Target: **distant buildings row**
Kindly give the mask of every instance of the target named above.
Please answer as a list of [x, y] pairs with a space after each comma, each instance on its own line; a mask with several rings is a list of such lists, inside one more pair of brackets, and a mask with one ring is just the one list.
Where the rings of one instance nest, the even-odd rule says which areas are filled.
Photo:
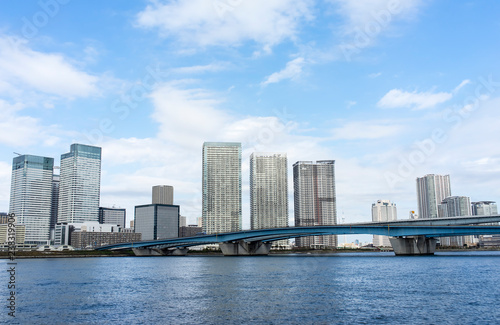
[[[9, 211], [17, 215], [17, 224], [24, 227], [24, 241], [28, 244], [68, 244], [74, 233], [75, 241], [91, 247], [117, 240], [131, 241], [170, 238], [203, 232], [208, 234], [238, 231], [242, 229], [242, 215], [241, 144], [234, 142], [204, 142], [202, 152], [202, 227], [187, 227], [180, 214], [180, 205], [174, 205], [174, 188], [164, 184], [152, 188], [152, 203], [135, 206], [133, 225], [136, 231], [125, 229], [126, 215], [125, 209], [99, 207], [101, 171], [101, 148], [79, 144], [71, 144], [70, 152], [61, 155], [60, 175], [54, 174], [54, 158], [23, 155], [13, 158], [10, 206]], [[287, 158], [286, 153], [253, 153], [250, 157], [250, 224], [252, 229], [287, 227], [289, 214]], [[293, 166], [294, 210], [295, 226], [310, 226], [333, 225], [337, 224], [336, 193], [334, 160], [298, 161]], [[475, 214], [497, 214], [496, 202], [484, 201], [471, 203], [468, 197], [451, 196], [450, 176], [432, 175], [417, 178], [418, 218], [448, 217]], [[396, 205], [388, 200], [380, 200], [372, 205], [372, 221], [389, 221], [397, 219]], [[296, 244], [299, 248], [337, 247], [337, 235], [296, 238]], [[442, 245], [462, 245], [477, 242], [472, 236], [451, 239], [446, 237], [441, 240]], [[374, 236], [374, 246], [389, 246], [387, 236]], [[93, 232], [124, 233], [97, 237]], [[275, 246], [287, 245], [287, 240], [276, 242]]]
[[[470, 197], [464, 196], [451, 196], [450, 175], [441, 175], [429, 174], [416, 179], [417, 198], [418, 208], [418, 215], [411, 213], [411, 218], [443, 218], [459, 216], [484, 215], [494, 215], [498, 213], [496, 202], [492, 201], [487, 201], [471, 202]], [[479, 244], [483, 246], [500, 246], [500, 236], [496, 235], [490, 235], [488, 236], [465, 236], [443, 237], [439, 239], [442, 246], [467, 246]], [[376, 222], [397, 220], [397, 216], [396, 205], [388, 200], [380, 200], [372, 205], [372, 221]], [[380, 236], [374, 235], [373, 240], [373, 246], [391, 246], [387, 236]]]
[[[25, 244], [46, 244], [50, 242], [65, 244], [71, 240], [70, 232], [102, 232], [109, 224], [118, 226], [107, 232], [131, 233], [125, 229], [126, 214], [124, 209], [99, 207], [101, 171], [101, 148], [80, 144], [72, 144], [69, 153], [61, 154], [60, 175], [55, 174], [54, 158], [29, 155], [21, 155], [13, 159], [11, 193], [9, 212], [17, 215], [17, 224], [25, 226]], [[203, 146], [203, 171], [202, 230], [207, 234], [242, 230], [241, 195], [241, 143], [206, 142]], [[253, 153], [250, 160], [250, 172], [251, 228], [256, 229], [288, 226], [288, 203], [287, 158], [285, 153]], [[293, 165], [295, 220], [296, 226], [325, 225], [336, 225], [336, 206], [334, 160], [312, 162], [298, 162]], [[173, 188], [169, 186], [154, 186], [151, 204], [135, 206], [134, 231], [141, 234], [143, 240], [175, 237], [198, 230], [194, 227], [181, 229], [180, 207], [173, 204]], [[317, 236], [297, 240], [299, 246], [314, 247], [336, 247], [336, 236]], [[102, 242], [102, 235], [99, 240], [90, 237], [86, 242]], [[98, 223], [100, 231], [88, 231], [96, 228]]]
[[[203, 231], [209, 234], [236, 231], [241, 230], [242, 223], [241, 194], [241, 144], [228, 142], [205, 142], [202, 151], [203, 172], [202, 177], [202, 213]], [[250, 157], [250, 219], [251, 229], [275, 228], [288, 226], [288, 201], [287, 158], [286, 153], [253, 153]], [[293, 166], [295, 226], [336, 225], [336, 204], [334, 160], [316, 161], [297, 161]], [[337, 236], [318, 236], [296, 239], [296, 245], [300, 247], [337, 247]], [[274, 244], [279, 245], [287, 243], [283, 241]]]

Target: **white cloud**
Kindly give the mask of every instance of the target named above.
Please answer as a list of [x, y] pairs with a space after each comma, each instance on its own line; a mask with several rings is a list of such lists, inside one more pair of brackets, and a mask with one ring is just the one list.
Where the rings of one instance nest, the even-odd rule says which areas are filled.
[[227, 64], [221, 63], [210, 63], [212, 64], [205, 65], [201, 65], [175, 68], [171, 70], [173, 73], [188, 74], [192, 74], [208, 72], [215, 72], [227, 69]]
[[358, 54], [363, 49], [372, 46], [382, 33], [386, 33], [395, 22], [401, 20], [407, 20], [414, 17], [422, 3], [422, 0], [406, 0], [402, 1], [384, 0], [366, 0], [360, 1], [340, 0], [331, 0], [329, 1], [337, 5], [337, 12], [344, 18], [345, 22], [339, 29], [340, 37], [342, 41], [339, 47], [341, 53], [346, 60], [350, 61], [354, 55]]
[[374, 79], [380, 76], [381, 75], [383, 74], [380, 72], [376, 73], [372, 73], [368, 75], [369, 78]]
[[313, 3], [309, 0], [282, 0], [268, 1], [264, 0], [244, 1], [227, 1], [185, 0], [163, 4], [155, 1], [148, 5], [137, 17], [137, 25], [146, 28], [158, 28], [161, 35], [177, 37], [184, 45], [208, 46], [213, 45], [229, 45], [236, 46], [245, 41], [253, 41], [269, 49], [271, 47], [285, 40], [295, 38], [299, 26], [303, 21], [312, 19], [310, 11]]
[[422, 2], [421, 0], [407, 0], [403, 1], [383, 0], [364, 0], [359, 1], [341, 0], [331, 0], [338, 5], [338, 12], [344, 16], [346, 21], [343, 32], [346, 34], [351, 34], [371, 28], [376, 25], [381, 29], [385, 28], [390, 23], [397, 19], [404, 19], [411, 18], [417, 11]]
[[404, 126], [398, 125], [394, 125], [394, 121], [379, 121], [373, 120], [371, 121], [356, 121], [347, 123], [339, 128], [333, 129], [333, 139], [338, 140], [348, 140], [371, 139], [376, 139], [386, 137], [394, 136], [401, 132]]
[[35, 51], [29, 48], [27, 41], [14, 37], [10, 37], [0, 36], [0, 90], [7, 87], [14, 88], [19, 87], [68, 98], [81, 97], [89, 96], [97, 91], [96, 85], [98, 78], [79, 70], [68, 62], [66, 58], [60, 54], [48, 54]]
[[409, 92], [403, 91], [399, 89], [393, 89], [383, 96], [377, 104], [380, 108], [394, 108], [405, 107], [417, 109], [421, 109], [430, 108], [447, 101], [452, 98], [452, 94], [445, 92], [434, 93], [430, 92]]
[[266, 80], [261, 83], [262, 87], [272, 83], [277, 83], [283, 80], [288, 79], [294, 80], [301, 76], [303, 66], [304, 66], [305, 62], [304, 58], [300, 57], [295, 59], [288, 62], [283, 70], [274, 73], [267, 77]]
[[463, 80], [456, 88], [455, 86], [455, 89], [453, 91], [454, 94], [458, 92], [460, 89], [466, 85], [471, 83], [472, 82], [468, 79]]
[[38, 119], [28, 116], [18, 116], [17, 111], [23, 108], [20, 104], [11, 105], [4, 100], [0, 100], [0, 110], [2, 117], [0, 121], [0, 143], [13, 147], [16, 146], [26, 146], [37, 143], [40, 138], [41, 129]]

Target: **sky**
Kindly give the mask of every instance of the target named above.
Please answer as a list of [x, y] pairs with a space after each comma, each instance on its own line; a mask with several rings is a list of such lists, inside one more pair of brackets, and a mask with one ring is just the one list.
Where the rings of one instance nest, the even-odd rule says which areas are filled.
[[249, 229], [249, 155], [254, 152], [283, 152], [288, 155], [290, 224], [294, 221], [292, 167], [296, 161], [335, 160], [338, 222], [371, 222], [371, 205], [382, 198], [397, 204], [398, 219], [408, 218], [410, 210], [417, 210], [416, 178], [429, 174], [450, 174], [452, 195], [470, 196], [472, 201], [500, 201], [500, 64], [500, 1], [425, 0], [323, 0], [246, 0], [106, 1], [42, 0], [38, 1], [0, 1], [0, 211], [8, 212], [12, 160], [16, 153], [53, 157], [59, 166], [61, 154], [68, 152], [72, 143], [102, 146], [101, 206], [127, 208], [127, 219], [132, 221], [134, 205], [150, 204], [152, 185], [174, 185], [174, 204], [179, 204], [190, 225], [201, 215], [202, 144], [206, 141], [242, 142], [243, 228]]

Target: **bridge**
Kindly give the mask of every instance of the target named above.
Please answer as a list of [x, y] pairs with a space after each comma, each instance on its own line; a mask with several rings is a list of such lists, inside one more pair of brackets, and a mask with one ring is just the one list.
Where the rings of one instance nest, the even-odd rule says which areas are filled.
[[479, 225], [486, 223], [500, 223], [500, 214], [492, 216], [465, 216], [449, 218], [420, 219], [385, 222], [356, 223], [326, 226], [291, 227], [264, 229], [195, 236], [115, 244], [100, 247], [96, 250], [109, 250], [132, 249], [137, 256], [172, 255], [187, 255], [188, 247], [218, 243], [224, 256], [247, 255], [268, 255], [273, 241], [310, 236], [356, 234], [369, 234], [389, 236], [391, 244], [396, 255], [423, 255], [434, 254], [437, 241], [436, 237], [442, 237], [472, 235], [485, 235], [500, 234], [500, 225]]

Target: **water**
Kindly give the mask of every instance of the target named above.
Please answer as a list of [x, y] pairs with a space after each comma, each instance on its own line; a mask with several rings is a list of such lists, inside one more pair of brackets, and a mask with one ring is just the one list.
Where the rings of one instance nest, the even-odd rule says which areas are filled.
[[[362, 253], [321, 256], [308, 255], [255, 257], [222, 257], [216, 256], [154, 257], [18, 259], [16, 279], [17, 285], [17, 301], [16, 322], [23, 324], [247, 324], [500, 324], [500, 252], [478, 252], [473, 254], [451, 253], [425, 257], [396, 257], [391, 253]], [[0, 276], [2, 296], [7, 297], [7, 272], [3, 271]], [[0, 322], [12, 321], [3, 307]], [[2, 270], [7, 270], [6, 260], [0, 260]]]

